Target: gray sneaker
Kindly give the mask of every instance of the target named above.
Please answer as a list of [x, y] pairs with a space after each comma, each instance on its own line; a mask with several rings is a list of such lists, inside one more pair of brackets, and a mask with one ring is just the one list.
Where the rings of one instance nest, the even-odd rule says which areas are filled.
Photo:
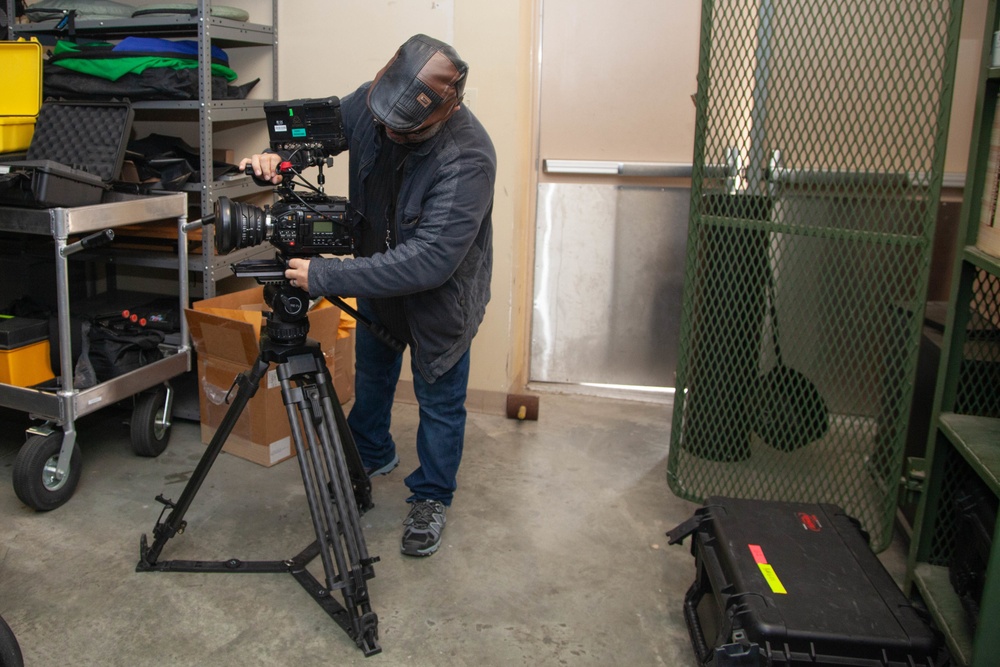
[[366, 475], [370, 478], [377, 476], [386, 475], [389, 473], [399, 465], [399, 459], [398, 454], [394, 454], [392, 460], [388, 463], [380, 467], [365, 468]]
[[439, 548], [442, 534], [446, 519], [445, 513], [446, 509], [444, 504], [438, 501], [430, 500], [417, 500], [411, 503], [411, 508], [407, 517], [403, 522], [404, 528], [401, 544], [401, 553], [412, 556], [428, 556], [432, 554]]

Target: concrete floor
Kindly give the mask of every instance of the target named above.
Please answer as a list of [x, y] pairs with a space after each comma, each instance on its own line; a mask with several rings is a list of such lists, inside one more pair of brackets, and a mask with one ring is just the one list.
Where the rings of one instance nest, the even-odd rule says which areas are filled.
[[[31, 511], [16, 498], [10, 474], [28, 420], [17, 414], [0, 423], [0, 613], [15, 631], [28, 667], [53, 665], [206, 666], [366, 664], [405, 665], [696, 665], [682, 616], [682, 598], [695, 573], [688, 545], [667, 547], [664, 532], [691, 515], [696, 506], [672, 496], [665, 479], [671, 408], [659, 404], [544, 394], [537, 423], [470, 413], [464, 462], [440, 551], [430, 558], [412, 559], [399, 554], [400, 524], [406, 513], [404, 477], [415, 465], [416, 407], [400, 404], [394, 411], [394, 430], [401, 449], [401, 468], [373, 482], [376, 507], [362, 517], [368, 552], [381, 558], [367, 587], [379, 622], [381, 654], [367, 659], [288, 574], [136, 573], [140, 535], [151, 531], [160, 510], [156, 494], [176, 499], [203, 452], [197, 423], [176, 421], [169, 449], [157, 459], [140, 459], [131, 452], [124, 412], [110, 407], [78, 421], [84, 475], [72, 500], [48, 514]], [[296, 462], [290, 460], [268, 469], [226, 454], [220, 456], [187, 514], [188, 530], [168, 542], [160, 559], [281, 559], [294, 556], [314, 539]], [[899, 574], [902, 563], [899, 548], [883, 558]]]

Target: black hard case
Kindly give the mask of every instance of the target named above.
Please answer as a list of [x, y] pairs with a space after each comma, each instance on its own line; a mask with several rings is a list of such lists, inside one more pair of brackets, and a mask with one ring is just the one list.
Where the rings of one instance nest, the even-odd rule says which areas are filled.
[[0, 317], [0, 350], [10, 350], [25, 346], [49, 338], [49, 324], [48, 320], [20, 317]]
[[4, 177], [4, 186], [0, 191], [0, 203], [21, 206], [52, 207], [73, 207], [99, 203], [109, 182], [119, 177], [135, 112], [128, 102], [61, 102], [47, 101], [41, 106], [25, 161], [7, 163], [0, 166], [11, 173]]
[[49, 160], [27, 160], [0, 166], [0, 174], [3, 174], [3, 186], [0, 190], [0, 202], [7, 205], [44, 208], [55, 207], [72, 207], [90, 205], [99, 203], [106, 188], [102, 179], [98, 176]]
[[[910, 667], [940, 665], [941, 643], [938, 635], [904, 595], [872, 551], [859, 524], [836, 505], [795, 503], [710, 497], [691, 519], [668, 533], [673, 544], [692, 534], [691, 550], [696, 562], [696, 579], [685, 595], [684, 612], [695, 653], [702, 665], [715, 667], [790, 666], [835, 666]], [[769, 582], [764, 568], [772, 573]]]

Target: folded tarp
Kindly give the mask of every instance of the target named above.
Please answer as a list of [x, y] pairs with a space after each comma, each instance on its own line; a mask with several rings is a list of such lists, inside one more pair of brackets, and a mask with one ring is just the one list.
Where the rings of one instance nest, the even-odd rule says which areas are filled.
[[[146, 37], [128, 37], [115, 44], [100, 42], [78, 44], [64, 40], [57, 41], [49, 62], [64, 68], [114, 81], [128, 73], [141, 74], [147, 69], [157, 67], [176, 69], [196, 69], [198, 65], [198, 43], [193, 40], [170, 40]], [[228, 66], [228, 56], [220, 47], [212, 46], [212, 76], [222, 76], [231, 82], [238, 78], [237, 73]]]
[[[77, 44], [67, 41], [58, 41], [43, 70], [43, 96], [67, 99], [97, 99], [111, 97], [126, 97], [133, 101], [146, 100], [187, 100], [199, 98], [198, 61], [197, 43], [189, 40], [174, 41], [156, 38], [128, 37], [116, 45], [103, 42]], [[228, 84], [238, 76], [228, 65], [228, 57], [222, 49], [212, 47], [212, 100], [245, 99], [259, 79], [237, 86]]]

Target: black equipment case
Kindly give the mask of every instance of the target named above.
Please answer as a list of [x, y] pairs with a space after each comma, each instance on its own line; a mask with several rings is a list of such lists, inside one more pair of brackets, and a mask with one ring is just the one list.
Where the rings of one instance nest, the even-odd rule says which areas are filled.
[[45, 102], [40, 109], [25, 160], [0, 163], [0, 204], [36, 207], [74, 207], [100, 203], [104, 192], [120, 174], [134, 115], [133, 109], [128, 102]]
[[938, 665], [943, 649], [938, 635], [912, 605], [871, 550], [859, 523], [836, 505], [780, 502], [711, 497], [690, 519], [667, 533], [673, 545], [691, 534], [696, 567], [695, 581], [685, 595], [684, 613], [697, 659], [705, 667], [810, 666], [930, 667]]

